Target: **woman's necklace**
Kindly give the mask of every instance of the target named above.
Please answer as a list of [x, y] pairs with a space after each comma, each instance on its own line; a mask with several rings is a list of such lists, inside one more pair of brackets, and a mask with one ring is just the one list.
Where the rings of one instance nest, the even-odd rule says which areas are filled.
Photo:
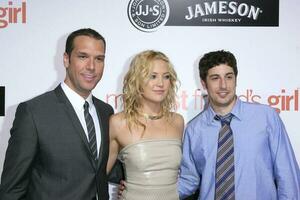
[[141, 113], [141, 115], [143, 115], [145, 119], [153, 120], [157, 120], [163, 117], [164, 115], [163, 114], [157, 115], [150, 115], [146, 113]]

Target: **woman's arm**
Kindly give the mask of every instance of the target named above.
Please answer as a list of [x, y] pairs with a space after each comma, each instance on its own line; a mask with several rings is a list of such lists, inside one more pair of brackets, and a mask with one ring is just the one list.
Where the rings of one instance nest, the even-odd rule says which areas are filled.
[[118, 132], [119, 123], [116, 115], [112, 115], [109, 122], [109, 127], [110, 145], [109, 156], [107, 166], [107, 173], [108, 175], [114, 165], [116, 161], [119, 151], [119, 144], [117, 140], [117, 135], [119, 131]]

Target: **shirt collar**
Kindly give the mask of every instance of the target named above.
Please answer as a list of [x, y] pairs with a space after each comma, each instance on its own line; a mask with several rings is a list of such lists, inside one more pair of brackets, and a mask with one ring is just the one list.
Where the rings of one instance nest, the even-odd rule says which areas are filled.
[[[237, 118], [238, 120], [242, 120], [242, 101], [237, 97], [235, 104], [232, 110], [231, 111], [232, 115], [233, 113], [234, 118]], [[214, 118], [216, 114], [212, 107], [209, 105], [206, 112], [207, 120], [209, 124], [213, 123], [215, 120]]]
[[92, 99], [92, 95], [90, 92], [90, 95], [85, 99], [81, 96], [78, 94], [73, 90], [64, 82], [62, 82], [61, 85], [62, 88], [69, 100], [74, 108], [74, 109], [79, 110], [83, 109], [83, 106], [86, 100], [89, 104], [90, 106], [90, 108], [93, 103]]
[[242, 112], [243, 114], [242, 109], [242, 101], [237, 97], [236, 103], [235, 104], [231, 112], [234, 116], [236, 118], [239, 120], [242, 120]]

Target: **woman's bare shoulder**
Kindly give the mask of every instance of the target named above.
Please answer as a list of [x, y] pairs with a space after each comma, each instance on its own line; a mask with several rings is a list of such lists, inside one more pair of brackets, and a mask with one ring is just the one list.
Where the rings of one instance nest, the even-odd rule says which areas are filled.
[[126, 121], [124, 112], [118, 112], [120, 113], [113, 114], [110, 118], [110, 123], [109, 121], [110, 127], [110, 129], [117, 130], [124, 128], [125, 125], [126, 127]]
[[183, 133], [184, 129], [184, 119], [182, 115], [178, 113], [172, 112], [172, 123], [175, 128], [176, 132], [178, 133], [178, 137], [181, 138], [182, 138]]
[[121, 112], [116, 113], [112, 115], [111, 115], [110, 119], [113, 120], [120, 120], [125, 119], [125, 115], [123, 111]]
[[175, 124], [181, 126], [185, 125], [184, 124], [184, 119], [182, 115], [178, 113], [174, 112], [170, 113], [172, 114], [172, 119], [173, 119]]

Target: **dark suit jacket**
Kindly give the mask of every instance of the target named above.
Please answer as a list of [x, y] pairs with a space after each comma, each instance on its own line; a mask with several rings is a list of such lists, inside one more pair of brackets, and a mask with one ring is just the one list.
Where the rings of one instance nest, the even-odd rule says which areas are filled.
[[94, 97], [93, 101], [96, 108], [99, 120], [101, 132], [101, 144], [98, 163], [95, 162], [89, 149], [87, 139], [81, 124], [71, 104], [60, 86], [53, 90], [26, 102], [20, 104], [17, 109], [6, 154], [3, 170], [0, 189], [0, 200], [17, 200], [21, 199], [25, 200], [91, 200], [97, 193], [102, 200], [109, 200], [106, 170], [109, 148], [108, 123], [109, 117], [113, 114], [113, 110], [111, 106]]

